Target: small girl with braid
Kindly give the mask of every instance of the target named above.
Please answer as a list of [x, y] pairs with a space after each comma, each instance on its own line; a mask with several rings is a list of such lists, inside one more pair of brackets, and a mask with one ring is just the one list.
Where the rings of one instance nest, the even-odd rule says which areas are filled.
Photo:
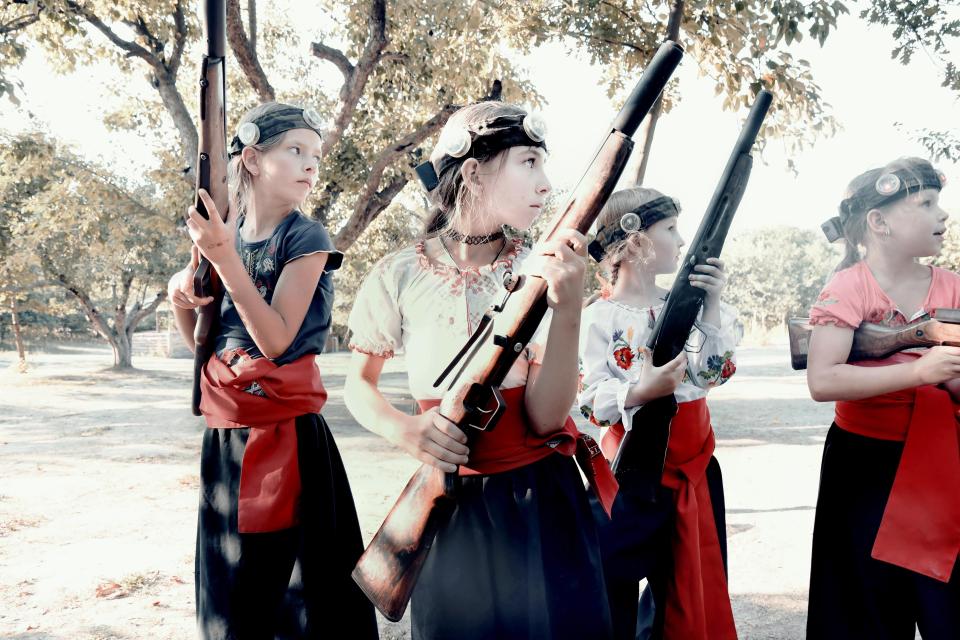
[[644, 403], [673, 393], [680, 407], [671, 428], [663, 477], [652, 502], [638, 499], [624, 485], [614, 505], [612, 520], [597, 518], [615, 638], [636, 638], [639, 581], [646, 577], [655, 603], [651, 637], [672, 640], [719, 640], [737, 638], [726, 583], [726, 544], [723, 490], [719, 464], [713, 456], [714, 436], [706, 403], [707, 390], [726, 382], [735, 372], [735, 310], [719, 301], [726, 282], [722, 261], [712, 257], [689, 278], [692, 285], [705, 291], [702, 313], [690, 337], [687, 350], [661, 367], [654, 366], [646, 345], [669, 292], [655, 284], [656, 275], [676, 272], [684, 242], [677, 229], [678, 201], [652, 189], [636, 187], [614, 193], [598, 218], [596, 238], [588, 248], [609, 276], [602, 297], [584, 310], [580, 342], [582, 383], [579, 403], [582, 414], [603, 431], [601, 446], [606, 457], [612, 461], [627, 430], [646, 428], [634, 418]]

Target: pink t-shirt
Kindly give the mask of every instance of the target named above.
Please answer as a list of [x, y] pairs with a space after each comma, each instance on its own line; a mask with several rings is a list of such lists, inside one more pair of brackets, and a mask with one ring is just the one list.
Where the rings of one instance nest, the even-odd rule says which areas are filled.
[[932, 277], [929, 289], [921, 308], [909, 319], [883, 291], [865, 262], [861, 261], [851, 267], [837, 272], [825, 286], [810, 310], [810, 325], [834, 324], [840, 327], [855, 329], [865, 322], [894, 327], [906, 324], [938, 308], [960, 308], [960, 275], [938, 267], [931, 267]]

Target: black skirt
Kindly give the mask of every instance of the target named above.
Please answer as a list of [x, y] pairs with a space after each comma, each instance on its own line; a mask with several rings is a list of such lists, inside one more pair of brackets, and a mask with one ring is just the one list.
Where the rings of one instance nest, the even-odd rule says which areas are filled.
[[923, 575], [872, 558], [871, 553], [903, 449], [903, 443], [870, 438], [847, 432], [833, 423], [825, 441], [814, 528], [807, 631], [807, 637], [813, 640], [913, 640], [917, 626], [924, 640], [957, 640], [960, 636], [960, 571], [955, 566], [950, 583], [943, 583]]
[[611, 631], [596, 531], [585, 490], [574, 460], [556, 453], [534, 464], [495, 475], [463, 477], [463, 488], [449, 523], [438, 533], [412, 597], [412, 631], [414, 640], [476, 639], [480, 640], [522, 638], [552, 640], [575, 639], [609, 639]]
[[377, 623], [372, 606], [349, 576], [363, 549], [357, 516], [346, 474], [336, 445], [323, 416], [309, 414], [296, 418], [299, 464], [301, 477], [300, 524], [292, 528], [270, 533], [238, 534], [237, 516], [240, 469], [249, 429], [208, 429], [204, 432], [201, 459], [201, 495], [199, 512], [195, 575], [198, 630], [203, 640], [233, 640], [316, 639], [332, 637], [333, 629], [349, 629], [349, 638], [377, 638]]
[[[672, 570], [672, 545], [675, 517], [674, 491], [661, 485], [657, 489], [654, 501], [648, 500], [646, 491], [634, 496], [627, 487], [621, 487], [613, 506], [612, 517], [608, 519], [599, 502], [590, 497], [600, 536], [603, 561], [614, 631], [613, 637], [619, 640], [639, 638], [659, 639], [663, 637], [664, 606], [656, 606], [665, 602], [667, 586]], [[724, 495], [721, 470], [717, 459], [712, 456], [705, 473], [725, 572], [727, 565], [727, 556]], [[639, 581], [647, 578], [648, 586], [638, 610]]]

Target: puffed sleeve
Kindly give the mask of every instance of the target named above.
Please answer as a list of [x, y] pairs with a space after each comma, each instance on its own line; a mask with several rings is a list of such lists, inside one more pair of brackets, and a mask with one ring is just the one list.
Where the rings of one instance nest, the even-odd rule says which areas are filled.
[[358, 292], [349, 316], [348, 325], [351, 332], [349, 348], [354, 351], [387, 358], [391, 358], [402, 343], [401, 328], [401, 315], [399, 307], [399, 296], [398, 275], [395, 271], [396, 266], [391, 256], [387, 256], [377, 263], [364, 280]]
[[318, 253], [327, 253], [328, 257], [324, 268], [324, 272], [331, 272], [342, 266], [343, 254], [336, 249], [326, 229], [318, 222], [311, 220], [300, 214], [294, 214], [299, 216], [282, 241], [278, 256], [281, 266], [301, 257]]
[[809, 315], [809, 321], [811, 325], [820, 325], [833, 324], [839, 327], [854, 329], [858, 328], [862, 322], [864, 317], [863, 298], [857, 287], [855, 268], [850, 268], [835, 273], [825, 286], [812, 306]]
[[[613, 349], [612, 333], [604, 313], [593, 304], [585, 310], [582, 322], [580, 340], [580, 361], [581, 389], [578, 400], [581, 413], [592, 423], [598, 426], [607, 426], [621, 422], [628, 431], [632, 426], [633, 415], [638, 411], [640, 406], [626, 407], [626, 396], [635, 380], [621, 376], [610, 367], [608, 355]], [[635, 370], [639, 371], [639, 361]]]
[[720, 302], [720, 327], [698, 320], [691, 334], [691, 339], [688, 348], [688, 380], [699, 387], [706, 389], [724, 384], [736, 371], [735, 349], [739, 339], [739, 331], [737, 323], [737, 310], [733, 306]]

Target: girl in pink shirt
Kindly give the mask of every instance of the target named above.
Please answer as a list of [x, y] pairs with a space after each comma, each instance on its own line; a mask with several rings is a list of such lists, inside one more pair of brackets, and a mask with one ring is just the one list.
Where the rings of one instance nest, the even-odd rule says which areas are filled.
[[847, 363], [855, 330], [864, 322], [896, 327], [927, 316], [937, 308], [960, 308], [960, 275], [918, 263], [917, 258], [936, 255], [942, 249], [947, 214], [939, 205], [939, 193], [945, 183], [942, 175], [923, 159], [903, 159], [864, 173], [852, 181], [838, 215], [823, 226], [830, 240], [845, 239], [846, 259], [824, 288], [809, 314], [813, 329], [808, 360], [808, 385], [815, 401], [836, 401], [836, 416], [826, 438], [814, 530], [807, 637], [819, 640], [913, 640], [917, 626], [925, 640], [960, 638], [960, 571], [955, 570], [960, 541], [960, 458], [955, 408], [950, 389], [960, 375], [960, 347], [943, 347], [899, 353], [885, 359]]

